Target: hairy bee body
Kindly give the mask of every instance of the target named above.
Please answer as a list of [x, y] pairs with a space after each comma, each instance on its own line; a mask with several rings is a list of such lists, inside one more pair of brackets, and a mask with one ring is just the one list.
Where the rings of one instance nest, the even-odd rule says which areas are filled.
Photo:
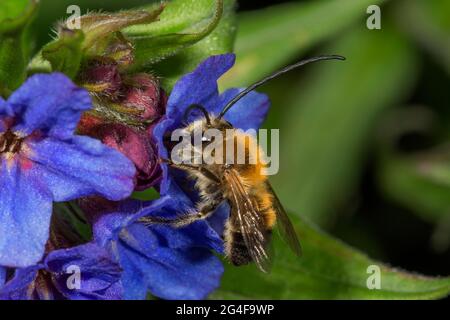
[[[187, 124], [190, 113], [195, 110], [201, 111], [203, 117], [190, 123], [182, 130], [189, 139], [189, 152], [184, 152], [183, 148], [166, 146], [171, 152], [172, 159], [161, 159], [172, 167], [186, 171], [195, 182], [195, 187], [199, 191], [200, 199], [195, 212], [181, 215], [173, 219], [158, 217], [145, 217], [140, 220], [148, 224], [161, 223], [179, 227], [186, 225], [201, 219], [205, 219], [215, 212], [219, 205], [226, 201], [230, 206], [230, 215], [226, 223], [224, 235], [226, 255], [231, 262], [236, 265], [243, 265], [253, 261], [261, 271], [267, 272], [270, 260], [267, 249], [275, 223], [279, 226], [280, 234], [295, 254], [301, 255], [301, 248], [296, 233], [287, 215], [269, 183], [266, 175], [263, 150], [257, 145], [256, 138], [239, 130], [234, 128], [232, 124], [224, 120], [224, 116], [239, 101], [260, 86], [279, 76], [309, 63], [325, 60], [345, 60], [343, 56], [330, 55], [316, 57], [300, 61], [284, 68], [272, 74], [241, 91], [224, 106], [218, 116], [210, 114], [206, 108], [199, 104], [192, 104], [185, 109], [184, 120]], [[216, 145], [217, 139], [221, 142], [221, 154], [217, 154], [217, 148], [208, 153], [204, 149]], [[220, 135], [204, 136], [208, 129], [221, 133]], [[244, 150], [244, 155], [228, 151], [235, 150]], [[198, 131], [201, 135], [200, 144], [196, 138]], [[177, 161], [173, 161], [174, 153]], [[202, 161], [198, 163], [199, 157]]]
[[[250, 263], [254, 260], [250, 251], [246, 232], [257, 232], [261, 234], [261, 245], [265, 249], [271, 237], [272, 230], [275, 224], [277, 215], [274, 203], [274, 196], [269, 186], [267, 176], [263, 174], [266, 165], [262, 162], [263, 151], [258, 145], [255, 137], [233, 127], [224, 120], [219, 120], [211, 116], [211, 120], [202, 119], [195, 121], [184, 129], [189, 136], [197, 130], [203, 133], [208, 129], [213, 128], [222, 131], [224, 153], [222, 163], [215, 163], [210, 157], [216, 155], [203, 153], [204, 147], [212, 141], [204, 141], [201, 150], [193, 150], [192, 156], [202, 152], [203, 166], [203, 171], [194, 169], [184, 168], [195, 182], [195, 187], [198, 191], [201, 199], [197, 205], [197, 212], [205, 218], [223, 202], [227, 200], [232, 212], [225, 226], [224, 236], [226, 257], [235, 265], [242, 265]], [[242, 224], [239, 220], [240, 216], [235, 213], [244, 197], [246, 201], [250, 200], [259, 221], [248, 228], [242, 228]], [[231, 160], [226, 158], [226, 148], [230, 144], [236, 149]], [[240, 148], [244, 151], [245, 159], [244, 163], [239, 163], [236, 150]], [[205, 175], [205, 170], [215, 176], [217, 180]], [[232, 187], [237, 185], [243, 188], [238, 192]], [[184, 158], [187, 162], [193, 159]], [[236, 199], [236, 194], [242, 195]], [[247, 215], [243, 211], [240, 215]]]
[[[253, 261], [253, 260], [245, 242], [243, 233], [239, 226], [238, 222], [230, 218], [226, 224], [224, 233], [225, 247], [225, 251], [226, 255], [233, 264], [238, 266], [247, 264]], [[274, 200], [266, 188], [262, 188], [258, 186], [252, 186], [248, 189], [257, 203], [258, 213], [264, 218], [264, 229], [260, 230], [263, 234], [264, 240], [263, 244], [264, 248], [267, 247], [271, 239], [272, 230], [275, 224], [276, 218], [276, 214], [272, 204]]]

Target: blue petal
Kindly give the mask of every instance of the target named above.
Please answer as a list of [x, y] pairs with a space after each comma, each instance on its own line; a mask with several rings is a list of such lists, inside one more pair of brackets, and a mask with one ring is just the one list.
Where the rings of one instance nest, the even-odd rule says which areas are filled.
[[[252, 92], [240, 100], [225, 114], [224, 119], [231, 123], [235, 128], [239, 128], [245, 130], [251, 129], [258, 130], [263, 123], [267, 115], [270, 105], [270, 101], [267, 95], [255, 92]], [[232, 99], [244, 89], [229, 89], [220, 96], [219, 111]]]
[[0, 265], [7, 266], [24, 267], [36, 264], [42, 257], [48, 236], [52, 204], [51, 194], [39, 185], [39, 181], [30, 178], [29, 171], [25, 171], [20, 169], [16, 162], [9, 163], [5, 160], [0, 162], [0, 244]]
[[[123, 290], [121, 282], [121, 268], [111, 260], [106, 250], [92, 243], [78, 246], [73, 248], [53, 251], [46, 257], [45, 262], [48, 271], [53, 273], [55, 280], [55, 284], [58, 289], [66, 298], [74, 300], [112, 300], [121, 299], [123, 294]], [[74, 274], [70, 269], [73, 265], [79, 267], [81, 279], [80, 284], [80, 289], [69, 289], [67, 285], [68, 278]]]
[[2, 288], [6, 281], [6, 270], [7, 272], [6, 268], [2, 267], [0, 267], [0, 289]]
[[92, 138], [79, 136], [75, 136], [69, 141], [59, 141], [55, 139], [49, 138], [36, 142], [28, 143], [32, 151], [27, 157], [34, 162], [32, 171], [36, 172], [36, 176], [51, 192], [55, 201], [65, 201], [93, 194], [99, 194], [111, 200], [120, 200], [130, 195], [134, 187], [133, 181], [135, 173], [135, 166], [122, 154]]
[[[141, 217], [149, 215], [160, 217], [172, 217], [180, 213], [185, 207], [180, 205], [177, 198], [167, 196], [150, 202], [131, 201], [127, 201], [120, 203], [118, 208], [113, 212], [105, 213], [99, 216], [94, 225], [93, 229], [95, 239], [100, 245], [105, 246], [108, 242], [117, 240], [121, 230], [135, 224], [141, 224], [136, 221]], [[212, 229], [206, 221], [199, 221], [183, 228], [175, 229], [169, 226], [158, 225], [154, 225], [147, 227], [162, 238], [164, 238], [165, 246], [176, 249], [184, 249], [192, 247], [201, 247], [214, 250], [220, 253], [223, 253], [223, 242], [219, 234]], [[146, 252], [148, 248], [143, 247], [141, 252]]]
[[[139, 279], [143, 279], [151, 293], [163, 299], [204, 299], [219, 286], [221, 277], [223, 273], [223, 267], [219, 259], [208, 250], [200, 248], [194, 248], [178, 250], [170, 248], [164, 245], [166, 238], [162, 237], [140, 224], [135, 224], [121, 232], [121, 240], [118, 244], [118, 253], [125, 273], [124, 280], [125, 291]], [[142, 248], [146, 248], [144, 255]], [[133, 272], [140, 269], [140, 273]], [[133, 273], [129, 275], [129, 270]]]
[[0, 116], [6, 115], [7, 114], [6, 110], [7, 112], [7, 107], [8, 107], [6, 102], [0, 95]]
[[127, 259], [125, 254], [121, 260], [119, 255], [118, 258], [124, 270], [122, 274], [122, 282], [124, 290], [124, 294], [123, 298], [126, 300], [145, 300], [147, 296], [148, 292], [147, 284], [145, 280], [146, 273], [151, 271], [146, 268], [142, 268], [142, 264], [135, 264], [133, 260]]
[[[116, 203], [115, 202], [116, 208], [107, 212], [101, 212], [96, 218], [93, 224], [93, 232], [94, 238], [99, 245], [103, 247], [107, 246], [109, 242], [117, 240], [122, 229], [132, 224], [139, 218], [138, 214], [145, 204], [143, 202], [134, 200], [128, 200]], [[148, 205], [150, 210], [157, 210], [165, 207], [169, 200], [167, 197], [153, 201]]]
[[[208, 221], [202, 220], [190, 224], [184, 227], [174, 229], [173, 227], [161, 225], [153, 225], [149, 228], [156, 234], [165, 239], [166, 245], [171, 248], [180, 249], [187, 249], [193, 247], [201, 247], [211, 249], [219, 253], [223, 253], [223, 241], [219, 233], [218, 233], [209, 225]], [[187, 207], [178, 201], [177, 194], [171, 193], [168, 197], [170, 200], [166, 207], [158, 210], [152, 210], [151, 206], [141, 209], [140, 216], [147, 216], [173, 218], [182, 214], [186, 214], [187, 208], [191, 208], [194, 206]]]
[[13, 278], [5, 284], [5, 286], [0, 289], [0, 300], [28, 300], [33, 299], [35, 294], [34, 290], [30, 290], [30, 286], [36, 278], [38, 270], [42, 267], [39, 266], [34, 266], [23, 269], [18, 269], [16, 270]]
[[[214, 230], [215, 234], [222, 235], [224, 234], [226, 222], [229, 216], [230, 212], [230, 207], [228, 202], [224, 201], [216, 210], [213, 215], [207, 219], [207, 221], [210, 227]], [[221, 242], [222, 251], [217, 251], [216, 249], [217, 252], [224, 253], [223, 246], [223, 239]]]
[[60, 73], [54, 73], [50, 74], [38, 74], [31, 77], [16, 91], [8, 98], [8, 103], [15, 115], [20, 121], [16, 124], [15, 129], [24, 133], [29, 134], [38, 128], [47, 135], [57, 137], [63, 139], [72, 135], [79, 121], [82, 112], [92, 107], [90, 96], [86, 90], [79, 88], [67, 77]]
[[203, 62], [191, 73], [184, 76], [175, 84], [168, 101], [166, 114], [168, 118], [172, 119], [179, 125], [183, 119], [185, 110], [192, 104], [199, 104], [203, 106], [208, 110], [213, 111], [217, 107], [218, 99], [218, 91], [217, 80], [234, 65], [235, 58], [235, 54], [225, 54], [210, 57]]
[[[164, 144], [164, 136], [166, 132], [169, 132], [169, 128], [173, 126], [174, 122], [172, 119], [165, 119], [158, 124], [154, 129], [153, 133], [155, 138], [159, 156], [162, 159], [169, 159], [169, 155], [167, 150]], [[160, 187], [160, 191], [161, 195], [165, 195], [169, 194], [169, 191], [174, 183], [170, 177], [169, 172], [168, 166], [165, 162], [161, 163], [162, 175], [162, 179]]]
[[3, 117], [11, 116], [11, 112], [10, 108], [4, 99], [0, 96], [0, 133], [5, 131], [7, 128], [2, 118]]
[[[170, 197], [163, 197], [152, 202], [126, 201], [118, 204], [118, 209], [99, 215], [94, 224], [94, 237], [101, 245], [109, 248], [112, 255], [119, 261], [124, 271], [122, 280], [125, 290], [125, 299], [144, 299], [148, 290], [160, 297], [174, 299], [184, 298], [189, 299], [198, 299], [207, 294], [217, 286], [220, 276], [215, 277], [213, 282], [210, 278], [204, 278], [205, 282], [202, 287], [197, 290], [188, 282], [181, 284], [175, 278], [174, 289], [161, 287], [156, 274], [150, 275], [155, 267], [159, 273], [164, 272], [169, 277], [170, 273], [176, 274], [175, 268], [179, 267], [193, 271], [191, 277], [196, 279], [199, 275], [194, 272], [205, 272], [202, 268], [205, 264], [214, 268], [210, 270], [213, 274], [222, 273], [220, 261], [215, 258], [210, 249], [222, 251], [222, 241], [218, 234], [203, 221], [192, 224], [184, 228], [176, 229], [163, 225], [145, 226], [135, 220], [145, 215], [162, 216], [174, 216], [177, 212], [177, 199]], [[188, 263], [189, 254], [201, 255], [202, 259], [189, 261], [190, 266], [183, 265], [179, 266], [182, 261]], [[165, 263], [171, 256], [176, 260], [171, 264]], [[167, 295], [161, 290], [167, 290]], [[166, 287], [173, 284], [166, 283]], [[171, 291], [178, 291], [177, 295]], [[160, 271], [167, 268], [170, 270]]]

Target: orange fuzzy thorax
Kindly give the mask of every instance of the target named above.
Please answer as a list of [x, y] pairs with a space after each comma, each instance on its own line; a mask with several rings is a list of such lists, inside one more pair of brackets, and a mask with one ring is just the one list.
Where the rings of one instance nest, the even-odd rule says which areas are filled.
[[264, 173], [264, 171], [267, 165], [261, 161], [264, 155], [264, 151], [262, 149], [257, 143], [256, 138], [244, 134], [239, 131], [235, 131], [234, 136], [236, 144], [241, 144], [244, 148], [247, 156], [248, 155], [256, 153], [255, 160], [256, 158], [256, 163], [241, 165], [237, 165], [236, 168], [247, 192], [255, 198], [260, 212], [264, 215], [267, 229], [271, 230], [274, 226], [276, 221], [276, 213], [273, 207], [274, 200], [273, 196], [266, 187], [267, 177]]
[[[212, 127], [221, 131], [223, 136], [223, 142], [221, 146], [222, 149], [223, 163], [227, 165], [227, 147], [234, 146], [232, 166], [237, 172], [242, 183], [246, 191], [254, 200], [260, 212], [264, 217], [267, 230], [271, 230], [274, 226], [276, 221], [276, 211], [274, 207], [274, 199], [272, 194], [267, 188], [268, 177], [264, 174], [267, 166], [263, 161], [265, 155], [263, 150], [258, 144], [256, 137], [241, 130], [234, 128], [222, 120], [219, 120], [211, 115]], [[190, 124], [185, 130], [191, 134], [199, 129], [203, 132], [208, 128], [206, 119], [200, 119]], [[201, 176], [193, 174], [199, 179], [196, 186], [200, 189], [200, 193], [205, 199], [208, 192], [207, 188], [209, 185]], [[222, 164], [205, 166], [214, 173], [221, 177], [223, 168]], [[238, 162], [238, 150], [242, 150], [245, 160], [243, 164]]]

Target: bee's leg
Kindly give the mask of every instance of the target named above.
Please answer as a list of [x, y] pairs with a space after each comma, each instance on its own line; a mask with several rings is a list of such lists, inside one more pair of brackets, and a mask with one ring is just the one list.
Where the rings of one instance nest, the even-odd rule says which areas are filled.
[[170, 225], [177, 228], [186, 226], [196, 221], [206, 219], [212, 215], [220, 204], [222, 203], [223, 199], [221, 198], [203, 205], [200, 208], [197, 213], [192, 213], [179, 216], [175, 218], [150, 217], [142, 217], [139, 221], [147, 225], [156, 224], [161, 224]]
[[186, 171], [196, 171], [200, 173], [206, 178], [216, 183], [220, 183], [220, 179], [212, 172], [205, 167], [201, 165], [195, 166], [197, 165], [181, 164], [176, 164], [171, 161], [172, 160], [163, 159], [160, 161], [167, 163], [170, 167], [175, 168]]

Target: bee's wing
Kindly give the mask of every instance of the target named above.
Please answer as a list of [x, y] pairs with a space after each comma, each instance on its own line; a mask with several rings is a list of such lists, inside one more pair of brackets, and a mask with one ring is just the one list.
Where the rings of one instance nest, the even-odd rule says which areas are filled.
[[260, 270], [264, 272], [269, 272], [270, 268], [270, 257], [267, 251], [268, 236], [266, 233], [266, 227], [264, 222], [264, 218], [258, 211], [254, 201], [250, 197], [243, 186], [238, 174], [235, 170], [229, 170], [225, 176], [232, 194], [231, 199], [231, 222], [237, 224], [242, 235], [246, 246], [252, 259]]
[[278, 229], [283, 239], [297, 256], [300, 256], [302, 252], [299, 240], [292, 224], [276, 194], [272, 188], [269, 182], [266, 182], [267, 190], [272, 193], [274, 201], [274, 207], [276, 212], [277, 218], [277, 225], [279, 225]]

